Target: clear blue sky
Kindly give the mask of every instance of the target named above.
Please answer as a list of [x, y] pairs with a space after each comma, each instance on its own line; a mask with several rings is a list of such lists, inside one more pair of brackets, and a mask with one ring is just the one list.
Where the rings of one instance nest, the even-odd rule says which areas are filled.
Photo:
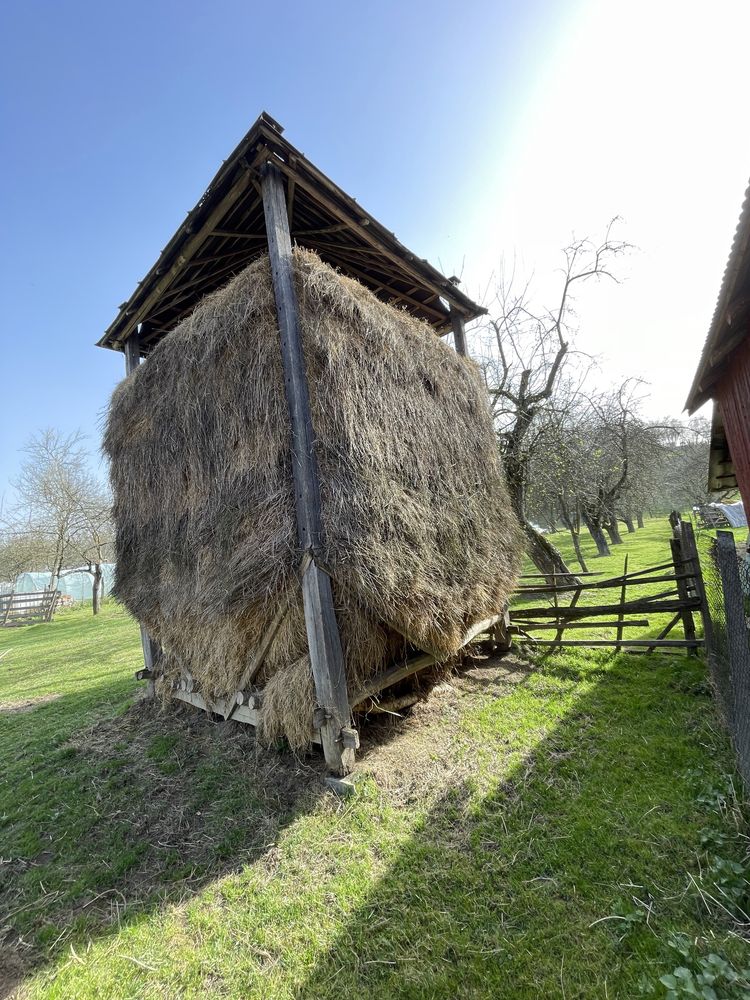
[[149, 2], [107, 3], [7, 0], [0, 15], [3, 48], [0, 122], [3, 205], [0, 274], [2, 298], [2, 417], [0, 424], [0, 497], [17, 469], [19, 447], [34, 429], [52, 424], [66, 431], [82, 428], [98, 447], [98, 427], [111, 390], [122, 374], [122, 357], [93, 346], [222, 162], [263, 108], [282, 122], [290, 140], [421, 255], [440, 256], [448, 270], [459, 267], [467, 248], [450, 242], [452, 230], [488, 174], [503, 167], [486, 154], [511, 124], [538, 58], [554, 35], [561, 6], [553, 0], [515, 2], [422, 0], [370, 3]]
[[638, 245], [624, 284], [588, 291], [579, 307], [581, 347], [609, 358], [604, 379], [640, 374], [653, 383], [652, 412], [679, 414], [711, 318], [750, 168], [750, 132], [740, 126], [747, 119], [746, 42], [750, 29], [748, 0], [631, 0], [621, 3], [581, 0], [423, 0], [255, 4], [233, 0], [106, 3], [6, 0], [0, 6], [0, 119], [2, 212], [0, 216], [0, 498], [7, 497], [23, 443], [36, 428], [83, 429], [96, 449], [103, 412], [123, 369], [122, 356], [93, 346], [250, 124], [264, 108], [285, 126], [287, 137], [408, 245], [450, 274], [464, 270], [466, 291], [477, 296], [505, 253], [548, 282], [572, 232], [597, 235], [614, 214], [626, 217], [618, 235]]

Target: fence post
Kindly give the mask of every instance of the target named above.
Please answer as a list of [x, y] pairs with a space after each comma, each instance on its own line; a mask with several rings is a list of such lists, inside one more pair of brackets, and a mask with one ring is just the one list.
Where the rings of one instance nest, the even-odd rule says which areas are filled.
[[628, 562], [628, 554], [626, 554], [624, 559], [622, 583], [620, 597], [620, 611], [618, 615], [617, 640], [617, 650], [622, 649], [621, 645], [623, 638], [623, 622], [625, 621], [626, 615], [624, 608], [626, 601]]
[[[675, 572], [679, 600], [688, 600], [690, 596], [688, 583], [687, 579], [678, 578], [685, 575], [687, 568], [682, 545], [681, 534], [678, 529], [677, 534], [670, 540], [670, 544]], [[696, 636], [695, 625], [692, 613], [688, 607], [680, 612], [686, 640], [695, 640]], [[697, 655], [697, 650], [693, 646], [692, 653]]]
[[693, 589], [699, 601], [701, 618], [703, 628], [706, 657], [710, 664], [715, 652], [715, 647], [712, 624], [694, 531], [691, 523], [680, 520], [677, 529], [686, 571], [691, 574], [692, 579], [684, 581], [687, 586], [688, 593]]
[[[750, 765], [747, 752], [750, 748], [747, 729], [748, 713], [750, 706], [750, 647], [744, 607], [744, 600], [739, 575], [734, 537], [731, 532], [718, 531], [716, 541], [716, 558], [721, 579], [726, 620], [726, 633], [729, 656], [729, 683], [730, 695], [728, 708], [730, 729], [734, 738], [744, 778], [748, 781]], [[738, 746], [741, 741], [745, 747]]]

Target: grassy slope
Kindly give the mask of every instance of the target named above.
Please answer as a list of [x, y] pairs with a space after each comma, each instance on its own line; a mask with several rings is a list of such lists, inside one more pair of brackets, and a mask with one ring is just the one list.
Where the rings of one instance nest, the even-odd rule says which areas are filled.
[[[730, 753], [715, 720], [700, 661], [676, 657], [648, 658], [572, 652], [548, 658], [533, 670], [524, 661], [471, 669], [452, 688], [432, 696], [426, 711], [365, 746], [365, 777], [357, 797], [342, 804], [320, 789], [318, 759], [300, 763], [282, 752], [255, 753], [248, 733], [211, 725], [200, 715], [125, 711], [137, 688], [131, 676], [140, 656], [137, 629], [111, 604], [97, 622], [82, 610], [62, 615], [53, 623], [0, 634], [0, 702], [0, 914], [0, 964], [10, 985], [18, 954], [27, 995], [35, 997], [337, 997], [344, 993], [380, 997], [631, 997], [681, 963], [666, 943], [674, 931], [696, 938], [702, 952], [719, 951], [740, 963], [745, 948], [728, 919], [690, 880], [715, 865], [700, 838], [709, 830], [714, 851], [731, 860], [742, 859], [741, 819], [732, 794]], [[668, 530], [658, 521], [631, 540], [631, 569], [662, 560]], [[18, 704], [46, 695], [60, 696], [21, 712]], [[702, 887], [718, 896], [709, 870]]]

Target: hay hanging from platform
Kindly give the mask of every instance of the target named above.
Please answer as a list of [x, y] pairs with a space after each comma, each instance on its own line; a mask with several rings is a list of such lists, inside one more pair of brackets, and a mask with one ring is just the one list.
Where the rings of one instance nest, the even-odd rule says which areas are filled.
[[[167, 684], [179, 669], [188, 669], [206, 699], [232, 694], [282, 600], [290, 606], [257, 682], [264, 690], [260, 737], [269, 741], [284, 734], [295, 747], [309, 742], [314, 704], [301, 597], [288, 421], [275, 304], [268, 258], [264, 256], [211, 296], [155, 347], [149, 358], [116, 388], [112, 401], [103, 445], [111, 463], [117, 558], [115, 594], [166, 649]], [[309, 251], [294, 250], [294, 266], [321, 483], [326, 565], [331, 573], [350, 692], [406, 651], [404, 636], [447, 659], [456, 653], [467, 627], [499, 610], [515, 585], [522, 549], [521, 533], [511, 511], [483, 386], [474, 363], [458, 356], [429, 327], [381, 301], [357, 282], [340, 275]]]

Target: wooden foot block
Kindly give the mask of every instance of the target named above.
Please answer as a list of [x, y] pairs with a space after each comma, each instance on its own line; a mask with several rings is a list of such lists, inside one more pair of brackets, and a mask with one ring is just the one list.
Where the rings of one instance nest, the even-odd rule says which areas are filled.
[[341, 797], [348, 797], [356, 793], [356, 784], [357, 774], [353, 772], [345, 777], [341, 778], [331, 775], [327, 775], [324, 779], [325, 785], [333, 792]]

